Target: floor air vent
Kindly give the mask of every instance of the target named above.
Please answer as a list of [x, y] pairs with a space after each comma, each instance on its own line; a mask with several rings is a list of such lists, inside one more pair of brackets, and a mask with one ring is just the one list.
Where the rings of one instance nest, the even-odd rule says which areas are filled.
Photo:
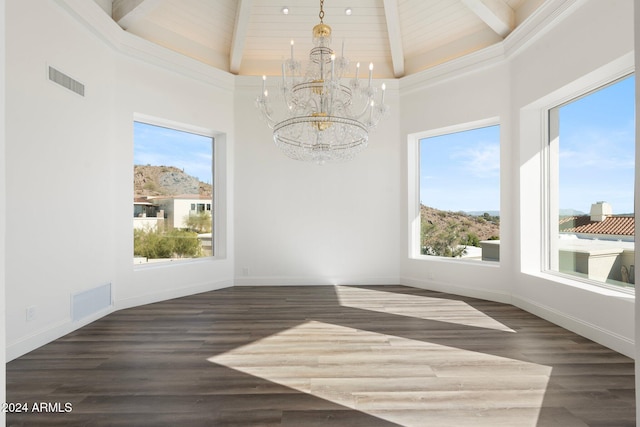
[[72, 78], [56, 69], [50, 66], [49, 67], [49, 80], [58, 84], [84, 97], [85, 86], [81, 83]]
[[71, 308], [72, 306], [72, 320], [77, 321], [95, 313], [99, 312], [111, 306], [111, 283], [107, 283], [107, 284], [83, 291], [72, 295]]

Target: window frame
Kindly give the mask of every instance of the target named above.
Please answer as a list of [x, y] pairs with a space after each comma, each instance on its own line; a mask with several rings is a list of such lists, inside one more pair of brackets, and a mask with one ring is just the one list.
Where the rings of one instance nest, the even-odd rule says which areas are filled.
[[[487, 118], [428, 130], [410, 134], [407, 138], [408, 148], [407, 152], [408, 178], [408, 249], [408, 258], [416, 260], [425, 260], [441, 262], [465, 263], [478, 266], [499, 267], [502, 261], [479, 262], [475, 260], [466, 260], [462, 258], [451, 258], [429, 255], [423, 255], [420, 250], [420, 229], [421, 225], [420, 210], [420, 143], [422, 139], [440, 136], [493, 126], [500, 126], [500, 156], [502, 164], [502, 150], [503, 130], [499, 116], [493, 116]], [[500, 205], [502, 205], [502, 169], [499, 180]]]
[[[226, 227], [227, 217], [226, 212], [227, 188], [227, 167], [226, 163], [227, 153], [227, 135], [211, 129], [139, 113], [134, 113], [131, 123], [132, 147], [132, 156], [131, 169], [133, 174], [133, 149], [135, 142], [133, 128], [135, 122], [166, 128], [210, 138], [212, 145], [211, 149], [212, 159], [211, 165], [212, 175], [211, 179], [214, 187], [211, 203], [212, 223], [212, 255], [203, 257], [179, 259], [164, 262], [137, 264], [132, 264], [135, 270], [193, 263], [211, 262], [227, 258], [227, 232]], [[133, 253], [133, 228], [131, 228], [131, 253]]]
[[[543, 132], [541, 152], [542, 157], [541, 168], [541, 244], [540, 273], [554, 280], [582, 285], [593, 286], [605, 290], [609, 290], [631, 295], [635, 295], [635, 285], [626, 287], [581, 277], [560, 271], [557, 256], [551, 255], [553, 251], [558, 252], [557, 236], [559, 227], [558, 207], [559, 177], [559, 133], [560, 123], [559, 112], [562, 107], [606, 88], [634, 75], [636, 70], [629, 66], [610, 72], [603, 72], [603, 76], [599, 76], [599, 72], [594, 73], [600, 77], [592, 80], [587, 77], [589, 83], [582, 83], [582, 78], [575, 82], [558, 97], [541, 108]], [[634, 247], [638, 246], [634, 235]], [[634, 194], [636, 190], [634, 181]], [[634, 208], [634, 216], [637, 216]], [[635, 164], [636, 170], [639, 165]], [[608, 67], [603, 67], [608, 71]]]

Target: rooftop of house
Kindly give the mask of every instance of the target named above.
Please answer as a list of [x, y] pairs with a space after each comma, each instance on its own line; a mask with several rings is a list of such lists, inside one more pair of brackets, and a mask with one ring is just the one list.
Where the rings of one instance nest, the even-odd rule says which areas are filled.
[[593, 221], [589, 215], [582, 215], [578, 216], [569, 216], [561, 218], [559, 222], [559, 231], [565, 233], [578, 233], [604, 235], [634, 236], [635, 232], [635, 224], [634, 217], [629, 215], [611, 216], [607, 216], [603, 221]]

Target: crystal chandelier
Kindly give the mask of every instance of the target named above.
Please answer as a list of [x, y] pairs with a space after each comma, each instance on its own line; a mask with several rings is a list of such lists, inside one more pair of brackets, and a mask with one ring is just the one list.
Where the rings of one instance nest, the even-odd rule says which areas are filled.
[[275, 108], [266, 86], [266, 76], [262, 76], [262, 91], [256, 100], [257, 107], [273, 132], [275, 144], [289, 157], [296, 160], [313, 161], [321, 164], [328, 162], [350, 160], [367, 146], [369, 132], [388, 111], [388, 106], [384, 104], [385, 84], [382, 85], [378, 104], [375, 99], [378, 89], [372, 86], [373, 63], [369, 65], [368, 83], [362, 83], [358, 76], [360, 63], [355, 66], [355, 77], [345, 84], [341, 80], [349, 68], [349, 62], [344, 56], [344, 42], [339, 59], [331, 48], [331, 28], [323, 22], [324, 14], [323, 5], [325, 0], [320, 0], [320, 23], [313, 28], [313, 47], [310, 52], [306, 70], [303, 75], [301, 63], [294, 59], [294, 42], [291, 40], [291, 56], [282, 65], [282, 77], [278, 89], [280, 102]]

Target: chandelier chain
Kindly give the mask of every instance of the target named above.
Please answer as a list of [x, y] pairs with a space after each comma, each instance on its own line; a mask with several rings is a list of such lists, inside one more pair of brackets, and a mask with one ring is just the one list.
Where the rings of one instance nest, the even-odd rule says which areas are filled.
[[320, 0], [320, 11], [319, 13], [320, 23], [323, 23], [323, 19], [325, 14], [323, 8], [324, 0]]

